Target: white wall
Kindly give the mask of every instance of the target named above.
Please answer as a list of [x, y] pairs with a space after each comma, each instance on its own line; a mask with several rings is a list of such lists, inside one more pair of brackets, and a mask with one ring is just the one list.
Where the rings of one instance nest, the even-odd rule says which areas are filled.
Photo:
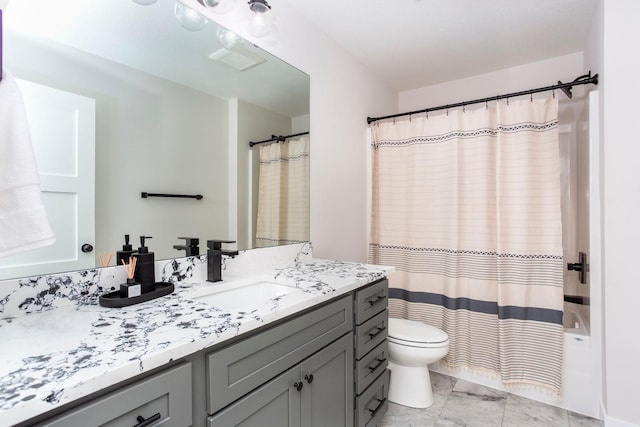
[[[605, 78], [601, 78], [598, 85], [599, 99], [598, 107], [599, 115], [597, 119], [599, 133], [593, 142], [597, 141], [599, 147], [590, 147], [593, 153], [597, 152], [598, 162], [591, 160], [592, 170], [592, 178], [591, 185], [597, 185], [598, 195], [600, 199], [600, 204], [598, 208], [591, 207], [591, 216], [592, 220], [590, 234], [592, 248], [590, 252], [590, 291], [592, 298], [591, 313], [593, 318], [600, 318], [601, 322], [592, 322], [591, 329], [591, 338], [593, 343], [600, 348], [600, 358], [596, 367], [602, 374], [602, 380], [600, 385], [602, 401], [601, 416], [606, 416], [606, 373], [604, 364], [606, 357], [603, 332], [606, 316], [603, 310], [604, 304], [603, 285], [604, 281], [603, 272], [603, 222], [604, 206], [602, 197], [604, 190], [602, 173], [604, 162], [603, 108], [607, 82]], [[584, 52], [585, 67], [598, 72], [600, 76], [604, 76], [604, 28], [603, 1], [599, 1], [594, 13]], [[594, 198], [596, 189], [592, 188], [590, 198]], [[599, 300], [599, 304], [593, 303]]]
[[310, 123], [310, 114], [294, 117], [292, 119], [292, 127], [291, 132], [295, 134], [296, 133], [306, 132], [309, 131]]
[[[5, 34], [5, 63], [16, 77], [96, 99], [96, 252], [114, 252], [121, 248], [124, 234], [131, 234], [135, 245], [139, 234], [154, 236], [148, 243], [158, 259], [181, 255], [172, 246], [179, 243], [178, 236], [206, 237], [227, 234], [228, 211], [227, 182], [228, 169], [227, 158], [227, 101], [197, 91], [67, 47], [37, 44], [32, 40]], [[141, 199], [141, 191], [167, 193], [204, 194], [204, 200], [180, 199]]]
[[[557, 80], [570, 81], [583, 73], [583, 58], [581, 52], [562, 56], [475, 76], [402, 92], [399, 95], [399, 111], [410, 111], [503, 94], [534, 88], [547, 86], [555, 84]], [[484, 108], [481, 104], [467, 108]], [[565, 97], [560, 93], [556, 93], [557, 97]], [[430, 114], [441, 114], [445, 112], [434, 112]], [[548, 96], [548, 93], [544, 93], [540, 96]]]
[[310, 114], [311, 150], [310, 166], [311, 196], [311, 239], [314, 245], [314, 255], [318, 257], [357, 261], [365, 261], [367, 236], [366, 185], [366, 116], [387, 114], [397, 110], [397, 94], [387, 85], [345, 52], [341, 47], [318, 30], [314, 24], [296, 12], [289, 4], [282, 0], [270, 2], [277, 27], [277, 39], [262, 40], [251, 37], [246, 28], [245, 7], [236, 7], [236, 12], [227, 15], [219, 16], [203, 9], [195, 0], [181, 0], [204, 13], [211, 19], [231, 29], [306, 73], [310, 75]]
[[636, 315], [640, 298], [640, 273], [634, 260], [639, 252], [640, 232], [640, 176], [638, 170], [640, 147], [635, 126], [638, 121], [637, 97], [640, 92], [640, 57], [637, 46], [640, 34], [637, 18], [640, 14], [640, 3], [636, 0], [603, 1], [599, 12], [603, 20], [603, 46], [596, 43], [591, 46], [593, 60], [597, 62], [599, 50], [602, 58], [604, 83], [603, 98], [603, 169], [604, 280], [603, 285], [604, 295], [605, 383], [607, 425], [640, 425], [640, 398], [638, 397], [640, 346]]

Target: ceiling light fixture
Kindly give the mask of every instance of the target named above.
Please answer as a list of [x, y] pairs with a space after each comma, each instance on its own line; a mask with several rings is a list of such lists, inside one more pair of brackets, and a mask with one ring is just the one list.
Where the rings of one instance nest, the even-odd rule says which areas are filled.
[[249, 32], [254, 36], [259, 38], [267, 35], [271, 30], [272, 25], [270, 12], [271, 7], [266, 0], [249, 0], [248, 2], [251, 13], [249, 24]]
[[176, 18], [181, 25], [186, 29], [190, 31], [198, 31], [203, 29], [206, 25], [208, 21], [205, 17], [198, 12], [194, 10], [182, 3], [176, 0], [174, 11]]
[[142, 5], [150, 5], [156, 2], [158, 0], [132, 0], [135, 2]]

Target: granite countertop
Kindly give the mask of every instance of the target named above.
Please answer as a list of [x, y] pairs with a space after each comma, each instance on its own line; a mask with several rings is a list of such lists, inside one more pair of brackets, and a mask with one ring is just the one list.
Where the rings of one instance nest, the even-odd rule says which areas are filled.
[[0, 369], [0, 426], [16, 424], [104, 388], [212, 346], [236, 336], [355, 289], [385, 276], [392, 268], [355, 263], [313, 259], [305, 261], [296, 261], [284, 267], [249, 275], [229, 274], [221, 284], [228, 288], [258, 281], [267, 281], [301, 289], [294, 298], [287, 295], [266, 299], [263, 303], [245, 310], [228, 310], [193, 298], [206, 294], [220, 284], [199, 281], [178, 281], [173, 294], [148, 302], [119, 309], [105, 308], [94, 303], [63, 306], [19, 317], [0, 319], [1, 364]]

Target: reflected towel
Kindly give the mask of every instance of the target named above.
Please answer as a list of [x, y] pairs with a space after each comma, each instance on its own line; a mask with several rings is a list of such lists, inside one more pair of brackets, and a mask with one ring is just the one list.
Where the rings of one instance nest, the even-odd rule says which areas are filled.
[[3, 69], [3, 78], [0, 82], [0, 257], [7, 256], [53, 244], [55, 240], [54, 234], [49, 224], [46, 211], [42, 202], [40, 183], [34, 151], [31, 141], [23, 100], [19, 89], [11, 74]]

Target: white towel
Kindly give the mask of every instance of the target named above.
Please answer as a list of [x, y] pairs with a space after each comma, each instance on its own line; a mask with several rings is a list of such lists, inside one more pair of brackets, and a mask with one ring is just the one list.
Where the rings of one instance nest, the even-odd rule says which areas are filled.
[[0, 258], [52, 244], [56, 241], [48, 221], [47, 213], [42, 202], [40, 183], [34, 151], [31, 141], [23, 99], [17, 84], [9, 72], [3, 69], [3, 78], [0, 82]]

